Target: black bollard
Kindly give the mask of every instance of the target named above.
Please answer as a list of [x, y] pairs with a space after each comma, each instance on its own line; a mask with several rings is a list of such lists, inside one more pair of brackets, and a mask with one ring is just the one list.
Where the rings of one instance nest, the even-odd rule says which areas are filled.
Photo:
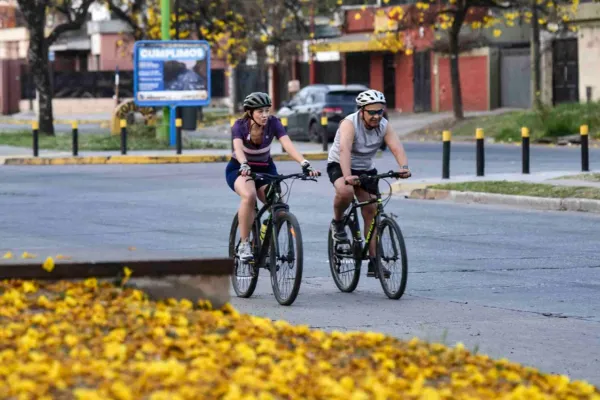
[[33, 143], [33, 155], [34, 157], [38, 157], [39, 153], [39, 126], [38, 122], [34, 122], [32, 123]]
[[580, 125], [581, 147], [581, 156], [582, 172], [589, 172], [589, 141], [588, 136], [589, 130], [588, 125]]
[[[288, 118], [286, 117], [282, 117], [281, 120], [281, 122], [283, 126], [286, 133], [287, 133], [288, 129]], [[284, 153], [286, 152], [282, 145], [282, 153]]]
[[176, 148], [177, 154], [181, 154], [182, 152], [182, 119], [177, 117], [176, 122]]
[[443, 164], [442, 179], [450, 179], [450, 162], [451, 140], [451, 131], [445, 130], [447, 131], [443, 131]]
[[482, 128], [477, 128], [476, 133], [476, 162], [477, 176], [484, 176], [484, 165], [485, 161], [484, 154], [484, 132]]
[[530, 137], [529, 130], [526, 126], [521, 128], [522, 144], [522, 174], [530, 174]]
[[77, 156], [78, 154], [78, 125], [77, 121], [73, 121], [72, 124], [72, 150], [73, 156]]
[[321, 118], [322, 132], [322, 150], [327, 153], [328, 147], [328, 132], [327, 134], [328, 119], [326, 116], [322, 116]]
[[121, 154], [123, 155], [127, 154], [127, 122], [124, 118], [120, 120], [120, 124], [121, 132], [120, 131], [121, 138]]

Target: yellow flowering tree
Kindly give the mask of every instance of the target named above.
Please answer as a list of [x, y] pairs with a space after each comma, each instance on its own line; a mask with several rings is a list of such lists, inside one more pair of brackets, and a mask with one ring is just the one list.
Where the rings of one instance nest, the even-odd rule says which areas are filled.
[[[244, 18], [240, 13], [232, 11], [230, 5], [225, 2], [202, 0], [194, 0], [190, 1], [180, 1], [178, 13], [174, 8], [171, 13], [170, 35], [174, 38], [177, 34], [179, 39], [186, 39], [194, 37], [208, 41], [213, 49], [216, 49], [218, 57], [226, 56], [229, 64], [235, 64], [239, 57], [247, 51], [246, 39], [243, 34], [245, 30], [245, 23]], [[161, 23], [160, 0], [109, 0], [106, 4], [112, 13], [118, 18], [126, 22], [130, 28], [130, 32], [124, 35], [119, 44], [124, 45], [131, 40], [154, 39], [161, 39]]]
[[[317, 1], [313, 0], [235, 0], [235, 9], [241, 9], [244, 16], [249, 48], [256, 52], [259, 64], [285, 62], [295, 55], [299, 55], [301, 48], [298, 42], [314, 37], [313, 26], [313, 19], [318, 16], [331, 18], [335, 12], [339, 10], [340, 5], [338, 0]], [[269, 47], [273, 49], [271, 53], [266, 52]]]
[[[539, 29], [546, 29], [552, 32], [567, 29], [576, 29], [572, 26], [568, 26], [568, 22], [577, 10], [579, 0], [449, 0], [443, 3], [432, 0], [426, 0], [378, 11], [388, 17], [388, 24], [375, 33], [379, 38], [383, 48], [390, 51], [405, 51], [410, 54], [413, 49], [406, 45], [407, 38], [416, 30], [433, 28], [437, 31], [448, 33], [445, 39], [438, 33], [434, 46], [436, 51], [450, 54], [450, 71], [452, 90], [453, 111], [456, 119], [464, 119], [458, 63], [458, 58], [461, 51], [482, 45], [475, 36], [461, 33], [463, 26], [469, 25], [472, 30], [491, 29], [495, 38], [502, 34], [501, 26], [511, 27], [521, 23], [532, 25], [532, 48], [534, 64], [532, 68], [534, 84], [535, 100], [539, 105], [540, 90], [539, 73], [540, 69], [539, 42]], [[384, 5], [390, 0], [383, 0]]]

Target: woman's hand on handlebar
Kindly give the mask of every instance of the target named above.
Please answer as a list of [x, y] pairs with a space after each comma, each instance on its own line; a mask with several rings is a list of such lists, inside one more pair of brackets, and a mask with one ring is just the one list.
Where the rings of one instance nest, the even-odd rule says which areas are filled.
[[244, 176], [249, 176], [251, 172], [251, 169], [247, 162], [243, 162], [245, 163], [242, 163], [239, 169], [239, 175]]

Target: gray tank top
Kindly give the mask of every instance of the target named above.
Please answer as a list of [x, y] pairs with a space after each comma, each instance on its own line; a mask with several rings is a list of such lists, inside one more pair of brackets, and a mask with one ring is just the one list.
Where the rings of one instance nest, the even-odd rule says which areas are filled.
[[[358, 111], [349, 115], [344, 119], [351, 121], [354, 127], [355, 134], [351, 150], [351, 169], [362, 170], [369, 170], [375, 168], [374, 161], [375, 155], [383, 142], [388, 122], [386, 118], [382, 118], [379, 127], [374, 129], [368, 130], [365, 126]], [[331, 148], [328, 155], [328, 162], [334, 162], [339, 163], [340, 153], [340, 130], [338, 128]]]

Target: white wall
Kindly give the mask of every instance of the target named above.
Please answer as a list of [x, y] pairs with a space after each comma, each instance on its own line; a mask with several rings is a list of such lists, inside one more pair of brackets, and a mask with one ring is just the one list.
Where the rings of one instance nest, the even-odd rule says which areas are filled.
[[596, 26], [582, 26], [579, 31], [578, 50], [579, 76], [579, 93], [580, 101], [584, 102], [587, 100], [586, 93], [586, 86], [592, 86], [592, 100], [596, 101], [600, 100], [600, 35], [600, 23]]

